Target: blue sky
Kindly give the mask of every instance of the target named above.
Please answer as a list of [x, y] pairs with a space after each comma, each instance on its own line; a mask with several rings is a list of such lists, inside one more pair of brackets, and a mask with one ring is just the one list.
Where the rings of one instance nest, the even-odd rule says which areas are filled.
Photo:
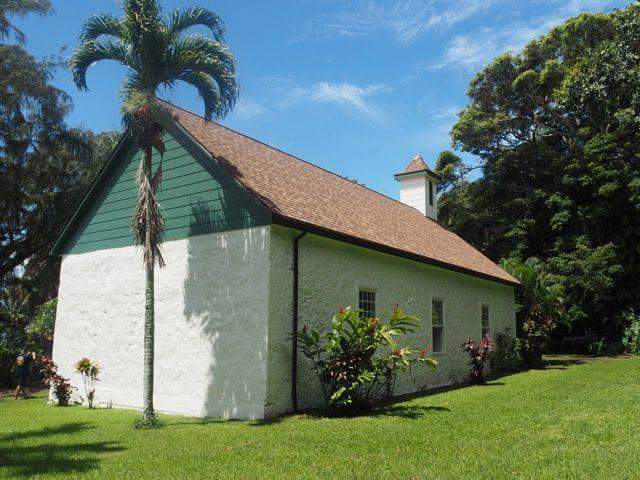
[[[222, 123], [323, 167], [354, 179], [390, 196], [397, 197], [397, 184], [392, 177], [419, 151], [432, 166], [440, 150], [450, 148], [449, 130], [466, 102], [465, 90], [471, 77], [498, 54], [508, 50], [515, 51], [556, 24], [583, 11], [609, 11], [626, 6], [631, 0], [401, 0], [290, 0], [268, 1], [220, 0], [162, 0], [164, 9], [200, 4], [217, 12], [227, 24], [227, 41], [236, 57], [242, 94], [234, 111]], [[48, 17], [33, 16], [14, 21], [27, 35], [27, 49], [38, 57], [56, 54], [65, 46], [64, 57], [76, 46], [83, 21], [92, 13], [120, 11], [118, 0], [53, 0], [55, 14]], [[69, 73], [61, 68], [53, 82], [72, 95], [75, 107], [69, 122], [99, 131], [120, 128], [118, 88], [123, 69], [114, 63], [97, 64], [88, 75], [89, 92], [77, 92]], [[163, 94], [168, 100], [198, 113], [202, 112], [196, 92], [183, 85]]]

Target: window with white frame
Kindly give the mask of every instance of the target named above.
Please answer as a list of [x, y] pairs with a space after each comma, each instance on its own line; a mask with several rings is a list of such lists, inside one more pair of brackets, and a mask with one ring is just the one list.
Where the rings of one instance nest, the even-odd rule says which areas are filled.
[[444, 332], [444, 308], [442, 299], [432, 299], [432, 345], [434, 353], [441, 353], [445, 351]]
[[490, 313], [489, 306], [485, 304], [481, 304], [481, 318], [482, 338], [490, 338], [491, 331], [490, 328]]
[[366, 290], [359, 290], [359, 309], [362, 309], [361, 315], [365, 318], [376, 318], [376, 294], [374, 291]]

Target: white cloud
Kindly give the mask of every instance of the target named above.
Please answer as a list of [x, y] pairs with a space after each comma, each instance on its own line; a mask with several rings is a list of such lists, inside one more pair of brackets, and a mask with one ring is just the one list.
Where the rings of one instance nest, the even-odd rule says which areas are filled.
[[494, 4], [502, 0], [354, 0], [340, 3], [337, 11], [324, 14], [306, 24], [301, 38], [329, 36], [336, 37], [363, 37], [383, 33], [391, 34], [397, 41], [407, 44], [413, 42], [429, 30], [445, 30], [472, 17], [480, 12], [488, 9]]
[[428, 65], [418, 65], [416, 71], [420, 72], [426, 69], [439, 69], [447, 67], [452, 67], [470, 71], [475, 71], [485, 66], [497, 56], [508, 51], [518, 52], [530, 41], [544, 34], [567, 19], [584, 11], [602, 11], [621, 3], [620, 0], [553, 0], [544, 2], [546, 7], [545, 14], [523, 20], [512, 20], [502, 27], [484, 28], [467, 34], [455, 36], [448, 44], [440, 59]]
[[281, 100], [276, 104], [281, 108], [286, 108], [294, 104], [310, 103], [335, 105], [350, 113], [359, 117], [379, 121], [384, 120], [384, 112], [373, 102], [373, 97], [392, 91], [389, 86], [378, 84], [362, 86], [347, 82], [330, 82], [326, 81], [318, 82], [309, 86], [301, 86], [289, 77], [272, 77], [266, 80], [280, 92]]
[[263, 115], [267, 112], [264, 106], [255, 100], [249, 97], [242, 97], [242, 95], [236, 104], [232, 114], [238, 119], [241, 120], [250, 120]]

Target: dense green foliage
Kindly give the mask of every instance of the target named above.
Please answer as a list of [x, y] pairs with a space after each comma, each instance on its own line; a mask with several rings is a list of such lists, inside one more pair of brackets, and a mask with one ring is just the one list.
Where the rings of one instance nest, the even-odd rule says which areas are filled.
[[275, 422], [230, 421], [166, 416], [164, 429], [142, 432], [130, 428], [136, 412], [117, 409], [56, 408], [45, 404], [45, 398], [15, 401], [8, 398], [0, 400], [0, 478], [37, 478], [41, 480], [80, 478], [84, 480], [134, 479], [155, 480], [161, 478], [194, 479], [343, 479], [347, 480], [392, 479], [572, 479], [631, 479], [637, 477], [640, 440], [637, 430], [638, 400], [640, 393], [640, 358], [585, 360], [559, 357], [545, 370], [533, 370], [501, 378], [484, 386], [474, 386], [417, 398], [353, 418], [317, 418], [302, 415], [287, 417]]
[[542, 356], [549, 349], [552, 333], [560, 321], [564, 319], [563, 297], [562, 285], [558, 284], [558, 279], [544, 270], [544, 265], [539, 259], [530, 258], [523, 262], [516, 258], [501, 261], [501, 267], [520, 281], [522, 288], [518, 289], [516, 300], [516, 308], [519, 330], [519, 339], [518, 346], [519, 354], [526, 367], [539, 367], [542, 361]]
[[[88, 131], [67, 126], [66, 118], [72, 106], [69, 97], [51, 84], [52, 75], [59, 64], [53, 60], [37, 61], [20, 45], [0, 44], [0, 186], [0, 301], [0, 353], [0, 383], [5, 384], [11, 380], [11, 366], [19, 349], [27, 345], [40, 353], [50, 347], [49, 335], [28, 335], [28, 325], [35, 317], [38, 307], [57, 294], [59, 260], [48, 255], [52, 246], [114, 143], [114, 134], [96, 135]], [[24, 15], [31, 10], [42, 13], [48, 12], [49, 2], [36, 0], [23, 2], [4, 0], [0, 2], [0, 40], [13, 30], [7, 16], [13, 13]]]
[[57, 297], [37, 307], [33, 318], [27, 327], [28, 351], [34, 351], [38, 354], [51, 355], [57, 307]]
[[413, 364], [424, 363], [437, 370], [437, 362], [427, 355], [429, 348], [425, 348], [419, 352], [405, 346], [399, 346], [397, 339], [413, 331], [420, 325], [417, 317], [405, 314], [397, 305], [385, 324], [377, 318], [366, 318], [360, 309], [342, 308], [332, 317], [332, 327], [329, 331], [321, 333], [318, 329], [306, 326], [299, 332], [298, 337], [302, 353], [311, 360], [318, 376], [327, 405], [332, 408], [342, 410], [346, 408], [370, 408], [383, 393], [388, 398], [392, 396], [397, 372], [406, 372]]
[[499, 374], [513, 372], [519, 370], [522, 365], [522, 361], [520, 353], [520, 346], [521, 340], [515, 337], [510, 328], [506, 328], [495, 335], [494, 347], [490, 354], [490, 366], [492, 373]]
[[[542, 259], [564, 289], [569, 324], [572, 333], [617, 339], [625, 325], [622, 312], [640, 307], [640, 227], [640, 10], [640, 4], [609, 14], [583, 14], [567, 21], [539, 39], [528, 44], [521, 53], [501, 55], [471, 81], [468, 93], [470, 101], [451, 132], [455, 148], [477, 155], [481, 161], [483, 177], [470, 182], [462, 175], [454, 175], [442, 196], [440, 219], [495, 260], [514, 256], [524, 259], [534, 256]], [[448, 155], [449, 174], [460, 170], [450, 166], [456, 157]]]
[[640, 317], [633, 312], [629, 312], [626, 314], [627, 318], [627, 325], [628, 325], [623, 334], [622, 341], [622, 346], [625, 353], [640, 354]]

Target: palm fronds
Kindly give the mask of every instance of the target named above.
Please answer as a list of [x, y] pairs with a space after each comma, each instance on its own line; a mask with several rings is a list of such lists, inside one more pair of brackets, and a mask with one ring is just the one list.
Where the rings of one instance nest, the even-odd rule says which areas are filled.
[[124, 28], [122, 20], [110, 14], [100, 14], [98, 15], [94, 15], [88, 19], [84, 26], [80, 38], [82, 44], [91, 40], [95, 40], [104, 35], [112, 36], [123, 40]]
[[130, 47], [122, 41], [114, 40], [89, 40], [82, 43], [75, 51], [69, 62], [69, 66], [73, 75], [74, 81], [79, 89], [84, 90], [88, 89], [86, 81], [86, 74], [89, 68], [98, 61], [106, 60], [110, 60], [118, 62], [125, 66], [136, 65], [136, 59], [132, 56]]
[[[161, 168], [152, 175], [149, 164], [147, 169], [143, 164], [152, 147], [163, 153], [162, 132], [162, 109], [154, 98], [160, 86], [171, 88], [176, 82], [185, 82], [195, 88], [203, 102], [206, 120], [222, 118], [232, 110], [239, 93], [234, 57], [224, 43], [224, 25], [214, 12], [200, 6], [174, 11], [165, 16], [157, 0], [123, 0], [124, 17], [118, 18], [110, 14], [93, 15], [85, 24], [80, 38], [81, 42], [69, 61], [69, 66], [78, 89], [87, 89], [87, 72], [92, 65], [103, 60], [115, 61], [127, 67], [128, 71], [121, 85], [123, 125], [132, 132], [139, 146], [145, 153], [141, 162], [138, 179], [139, 190], [138, 201], [132, 221], [133, 231], [138, 244], [143, 246], [145, 263], [157, 259], [160, 266], [164, 265], [159, 247], [163, 235], [164, 223], [157, 197], [162, 174]], [[200, 25], [209, 29], [213, 37], [185, 33], [189, 28]], [[145, 239], [148, 221], [151, 240]]]
[[175, 10], [171, 13], [169, 23], [169, 29], [171, 33], [178, 35], [187, 29], [194, 26], [203, 26], [208, 28], [211, 32], [215, 40], [222, 42], [224, 35], [224, 25], [220, 18], [213, 12], [207, 9], [197, 6], [184, 9]]

